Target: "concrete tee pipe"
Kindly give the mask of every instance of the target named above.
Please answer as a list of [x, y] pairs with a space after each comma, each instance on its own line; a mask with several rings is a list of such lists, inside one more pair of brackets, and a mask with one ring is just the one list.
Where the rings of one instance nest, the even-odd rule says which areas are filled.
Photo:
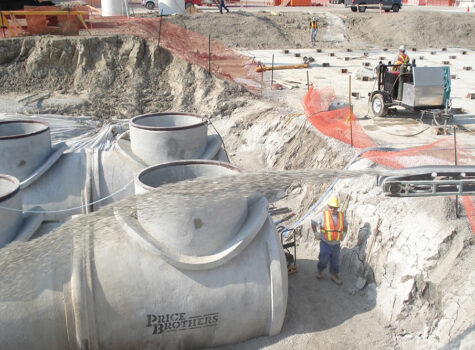
[[[71, 249], [70, 253], [53, 245], [60, 240], [49, 242], [49, 236], [55, 237], [56, 232], [43, 237], [41, 244], [35, 245], [35, 241], [25, 243], [24, 247], [28, 252], [28, 265], [3, 266], [14, 277], [16, 267], [35, 277], [42, 264], [34, 259], [44, 259], [45, 254], [34, 250], [49, 249], [49, 273], [33, 280], [26, 278], [16, 279], [15, 293], [0, 294], [0, 337], [3, 349], [58, 349], [87, 347], [91, 349], [186, 349], [232, 344], [263, 335], [274, 335], [280, 332], [285, 315], [287, 300], [287, 268], [281, 244], [267, 211], [267, 200], [259, 196], [246, 200], [236, 195], [212, 202], [207, 197], [194, 204], [203, 209], [189, 208], [187, 201], [168, 204], [192, 217], [183, 217], [166, 214], [169, 222], [152, 229], [144, 221], [144, 207], [139, 203], [157, 203], [160, 199], [153, 191], [136, 197], [137, 215], [131, 214], [128, 210], [115, 210], [115, 223], [84, 223], [84, 230], [67, 242], [60, 243]], [[191, 179], [196, 176], [217, 176], [239, 170], [229, 165], [217, 162], [183, 161], [163, 165], [146, 169], [136, 178], [136, 186], [141, 191], [181, 179]], [[188, 246], [180, 250], [169, 249], [170, 236], [183, 235], [181, 243]], [[203, 223], [202, 229], [187, 225], [178, 230], [180, 222], [194, 222], [198, 216]], [[232, 232], [220, 232], [221, 227], [213, 226], [227, 221], [237, 224], [228, 226]], [[0, 264], [12, 256], [0, 249]], [[6, 285], [9, 274], [0, 275], [0, 286]], [[62, 263], [60, 255], [73, 257], [69, 264]], [[167, 175], [182, 173], [182, 178], [174, 178]], [[197, 234], [199, 239], [188, 239], [189, 235]], [[90, 215], [71, 220], [87, 220]], [[160, 205], [155, 217], [162, 216]], [[214, 236], [219, 244], [210, 244]], [[228, 206], [222, 200], [230, 200], [232, 205]], [[178, 247], [180, 238], [172, 244]], [[211, 214], [219, 210], [219, 216]]]
[[18, 180], [11, 176], [0, 174], [0, 206], [17, 210], [18, 211], [12, 211], [0, 208], [0, 248], [13, 240], [22, 224], [23, 218], [21, 210], [22, 205], [21, 198], [20, 185]]

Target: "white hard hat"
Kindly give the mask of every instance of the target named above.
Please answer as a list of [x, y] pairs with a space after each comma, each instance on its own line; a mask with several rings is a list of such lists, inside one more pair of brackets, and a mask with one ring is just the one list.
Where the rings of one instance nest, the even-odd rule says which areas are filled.
[[401, 45], [399, 48], [400, 51], [405, 52], [406, 49], [404, 45]]
[[315, 17], [312, 17], [312, 20], [315, 20]]

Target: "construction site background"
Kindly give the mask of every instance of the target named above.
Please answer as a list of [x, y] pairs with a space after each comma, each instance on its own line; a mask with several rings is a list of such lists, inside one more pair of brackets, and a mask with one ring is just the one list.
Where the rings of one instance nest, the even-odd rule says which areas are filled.
[[[263, 73], [256, 72], [257, 63], [251, 58], [239, 53], [212, 39], [171, 23], [159, 17], [103, 17], [90, 6], [78, 6], [56, 14], [57, 7], [28, 8], [23, 16], [20, 11], [11, 12], [3, 11], [2, 16], [2, 37], [48, 34], [78, 35], [82, 30], [90, 34], [110, 34], [133, 35], [155, 43], [191, 63], [206, 69], [209, 73], [242, 86], [253, 94], [261, 94], [263, 87]], [[310, 124], [324, 134], [337, 139], [358, 149], [363, 149], [377, 146], [360, 125], [358, 119], [348, 107], [330, 111], [329, 106], [334, 99], [335, 93], [331, 87], [319, 90], [311, 87], [301, 101]], [[449, 136], [425, 146], [408, 149], [401, 152], [384, 152], [374, 151], [363, 154], [366, 158], [388, 167], [398, 168], [427, 165], [466, 165], [475, 163], [468, 146], [455, 142], [453, 137]], [[475, 197], [463, 197], [463, 201], [473, 232], [475, 232], [475, 210], [474, 205]], [[424, 5], [440, 5], [454, 6], [456, 1], [425, 0]], [[95, 1], [88, 1], [92, 5], [96, 5]]]

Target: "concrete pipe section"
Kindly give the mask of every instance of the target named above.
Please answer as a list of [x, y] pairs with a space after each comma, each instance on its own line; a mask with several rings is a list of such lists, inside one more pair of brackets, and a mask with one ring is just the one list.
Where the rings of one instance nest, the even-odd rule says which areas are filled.
[[[207, 135], [207, 119], [199, 115], [187, 113], [176, 113], [164, 112], [137, 116], [131, 119], [129, 124], [130, 128], [130, 146], [131, 152], [147, 165], [153, 165], [177, 160], [196, 159], [205, 159], [228, 160], [220, 149], [221, 145], [221, 141], [217, 135]], [[127, 150], [124, 146], [123, 151]], [[124, 145], [123, 141], [120, 145]]]
[[[21, 197], [19, 181], [14, 177], [0, 174], [0, 206], [17, 210], [21, 210]], [[21, 211], [12, 211], [0, 208], [0, 221], [1, 225], [0, 234], [0, 248], [14, 239], [22, 223], [23, 217]]]
[[[64, 254], [70, 263], [55, 262], [62, 250], [57, 247], [49, 252], [49, 266], [56, 266], [50, 273], [34, 280], [23, 278], [16, 281], [15, 291], [28, 290], [29, 295], [26, 299], [17, 294], [7, 297], [0, 295], [0, 337], [3, 349], [53, 349], [76, 348], [107, 349], [187, 349], [217, 346], [241, 342], [254, 337], [279, 333], [283, 323], [287, 301], [287, 271], [285, 259], [276, 230], [268, 215], [268, 204], [265, 198], [257, 195], [251, 199], [242, 198], [239, 194], [226, 195], [213, 200], [203, 198], [191, 204], [187, 201], [178, 199], [163, 204], [150, 213], [150, 206], [141, 206], [140, 202], [151, 198], [155, 203], [160, 202], [154, 193], [146, 192], [167, 183], [202, 176], [212, 177], [237, 173], [238, 169], [225, 163], [210, 161], [180, 161], [146, 168], [134, 179], [137, 192], [145, 192], [136, 198], [137, 208], [136, 215], [127, 210], [116, 209], [109, 225], [91, 223], [69, 242], [61, 243], [73, 250]], [[41, 264], [33, 259], [43, 259], [45, 255], [35, 251], [50, 248], [47, 235], [39, 246], [32, 241], [24, 245], [30, 259], [26, 270], [33, 275], [38, 275]], [[0, 264], [10, 258], [0, 250]], [[0, 286], [5, 285], [7, 277], [0, 273]]]
[[0, 174], [0, 248], [1, 248], [12, 241], [26, 241], [37, 231], [43, 220], [43, 215], [37, 211], [41, 211], [44, 209], [38, 206], [33, 208], [35, 212], [24, 215], [22, 211], [22, 203], [20, 185], [19, 181], [15, 177]]

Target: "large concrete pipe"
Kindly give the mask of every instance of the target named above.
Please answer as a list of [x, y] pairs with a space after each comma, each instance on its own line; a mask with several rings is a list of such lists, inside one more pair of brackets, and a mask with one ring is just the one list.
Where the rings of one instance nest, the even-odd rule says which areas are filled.
[[[0, 247], [2, 247], [13, 240], [22, 224], [23, 218], [21, 211], [22, 207], [20, 187], [19, 181], [15, 177], [0, 174], [0, 207], [5, 207], [0, 209]], [[7, 210], [3, 208], [12, 208], [17, 211]]]
[[128, 0], [101, 0], [101, 6], [102, 16], [128, 16], [129, 12], [128, 5]]
[[[62, 237], [67, 231], [46, 235], [40, 245], [33, 241], [23, 245], [29, 256], [28, 266], [15, 266], [32, 275], [39, 275], [42, 264], [34, 260], [45, 258], [40, 249], [49, 249], [47, 266], [52, 270], [36, 279], [24, 278], [17, 280], [13, 293], [0, 294], [0, 337], [3, 349], [57, 349], [72, 348], [111, 349], [186, 349], [216, 346], [241, 342], [253, 337], [278, 334], [283, 324], [287, 300], [287, 268], [280, 241], [268, 214], [267, 200], [259, 196], [247, 200], [236, 194], [215, 199], [203, 198], [189, 208], [190, 202], [177, 200], [172, 203], [163, 203], [152, 215], [139, 205], [141, 201], [152, 200], [158, 204], [160, 198], [149, 193], [136, 198], [137, 214], [115, 210], [115, 222], [85, 225], [70, 243], [57, 238]], [[136, 179], [137, 192], [145, 191], [164, 183], [201, 176], [215, 176], [237, 172], [236, 168], [224, 163], [208, 161], [184, 161], [146, 168]], [[13, 276], [19, 272], [4, 262], [12, 256], [0, 250], [0, 264]], [[150, 227], [149, 217], [159, 217], [166, 214], [168, 221], [158, 222], [161, 226]], [[8, 275], [0, 274], [0, 286], [5, 285]], [[50, 236], [63, 247], [57, 247], [48, 240]], [[64, 263], [64, 256], [73, 256], [69, 264]], [[72, 219], [68, 225], [79, 227], [74, 221], [86, 218]], [[183, 216], [171, 214], [183, 210]], [[15, 254], [22, 254], [18, 247]]]

